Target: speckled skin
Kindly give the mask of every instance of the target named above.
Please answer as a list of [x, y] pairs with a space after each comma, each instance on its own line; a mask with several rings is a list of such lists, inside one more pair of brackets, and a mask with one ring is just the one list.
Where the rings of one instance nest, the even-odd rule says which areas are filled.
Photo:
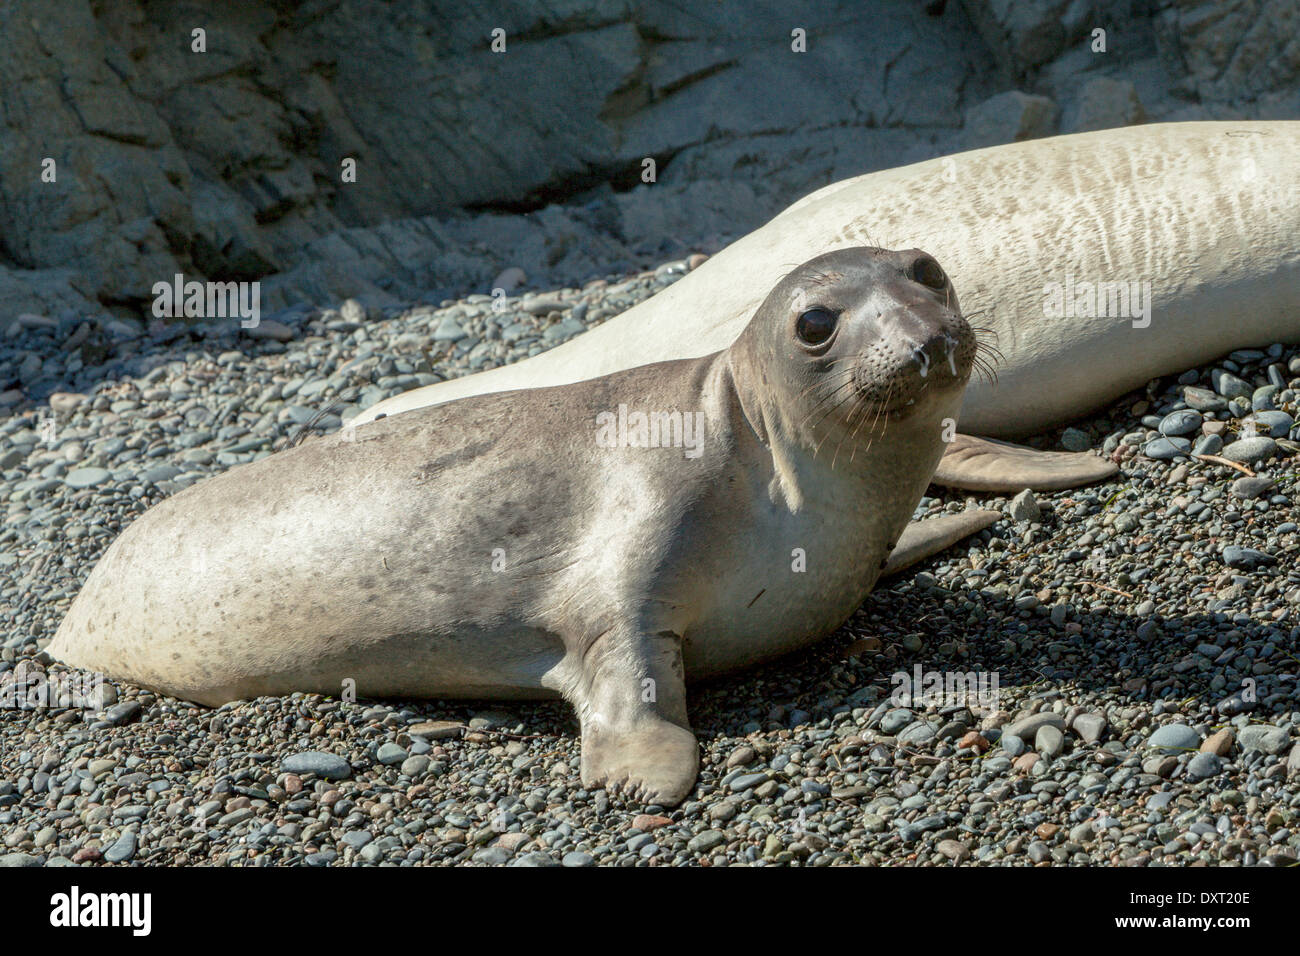
[[[354, 433], [312, 441], [193, 486], [148, 510], [112, 544], [88, 579], [48, 650], [64, 662], [206, 704], [299, 690], [338, 694], [351, 679], [359, 696], [526, 697], [561, 694], [576, 707], [583, 733], [583, 780], [590, 786], [620, 787], [658, 804], [678, 802], [694, 783], [698, 750], [686, 716], [684, 680], [758, 662], [815, 640], [841, 624], [870, 592], [943, 451], [942, 421], [956, 414], [976, 346], [949, 284], [937, 291], [909, 277], [920, 253], [850, 248], [796, 268], [775, 287], [737, 342], [723, 352], [628, 370], [579, 384], [470, 398], [383, 420]], [[705, 415], [702, 453], [689, 458], [682, 448], [604, 448], [596, 442], [597, 415], [620, 407]], [[813, 304], [841, 313], [836, 332], [820, 352], [796, 340], [796, 318]]]
[[[996, 383], [976, 378], [967, 390], [960, 418], [963, 433], [1012, 438], [1079, 417], [1160, 375], [1179, 372], [1240, 347], [1300, 340], [1300, 121], [1155, 124], [1062, 136], [978, 150], [845, 180], [812, 193], [644, 303], [560, 346], [523, 362], [397, 395], [364, 411], [357, 422], [467, 395], [580, 380], [649, 362], [703, 355], [733, 342], [770, 284], [794, 265], [832, 249], [863, 244], [923, 247], [940, 261], [960, 290], [973, 325], [987, 327], [1002, 354]], [[1150, 281], [1153, 306], [1150, 325], [1142, 329], [1116, 317], [1045, 318], [1044, 285], [1075, 281]], [[1039, 463], [1040, 475], [1023, 459], [977, 467], [974, 483], [959, 486], [985, 489], [1009, 487], [998, 472], [1026, 472], [1036, 487], [1062, 487], [1088, 479], [1082, 459]]]

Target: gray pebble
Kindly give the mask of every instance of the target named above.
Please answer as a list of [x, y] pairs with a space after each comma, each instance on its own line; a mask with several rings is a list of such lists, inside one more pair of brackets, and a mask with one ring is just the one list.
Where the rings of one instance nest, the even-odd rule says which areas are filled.
[[1271, 458], [1276, 454], [1278, 447], [1276, 443], [1272, 438], [1264, 436], [1257, 436], [1239, 439], [1228, 444], [1222, 450], [1222, 457], [1232, 461], [1250, 464]]
[[127, 861], [135, 854], [137, 847], [137, 837], [134, 831], [126, 830], [119, 837], [103, 854], [103, 859], [107, 862], [114, 863]]
[[341, 757], [333, 754], [317, 751], [309, 751], [288, 756], [281, 764], [282, 771], [295, 774], [312, 773], [325, 779], [346, 779], [352, 775], [352, 768], [350, 762]]
[[1171, 723], [1158, 728], [1148, 739], [1147, 743], [1149, 747], [1158, 748], [1168, 755], [1186, 751], [1194, 750], [1200, 746], [1201, 736], [1196, 730], [1186, 724], [1178, 723]]

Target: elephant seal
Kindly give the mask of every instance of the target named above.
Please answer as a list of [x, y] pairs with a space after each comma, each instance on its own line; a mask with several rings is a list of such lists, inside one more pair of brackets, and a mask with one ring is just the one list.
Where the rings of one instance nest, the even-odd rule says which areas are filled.
[[698, 751], [686, 714], [684, 678], [707, 676], [785, 653], [831, 632], [855, 611], [880, 576], [943, 452], [943, 422], [956, 414], [979, 347], [946, 274], [929, 254], [854, 247], [819, 256], [780, 279], [733, 345], [707, 357], [648, 365], [576, 384], [469, 398], [382, 420], [351, 437], [339, 432], [232, 470], [161, 501], [127, 528], [96, 565], [48, 649], [57, 660], [206, 704], [298, 691], [337, 693], [350, 678], [362, 696], [481, 697], [564, 696], [576, 709], [582, 732], [581, 780], [666, 806], [680, 801], [696, 780]]
[[[1295, 163], [1300, 151], [1300, 122], [1232, 122], [1145, 125], [1042, 139], [977, 150], [844, 180], [808, 195], [644, 303], [552, 350], [518, 363], [405, 393], [379, 403], [352, 420], [355, 424], [471, 394], [576, 381], [649, 362], [700, 355], [726, 347], [739, 334], [766, 287], [792, 265], [835, 248], [863, 244], [919, 245], [932, 252], [962, 289], [969, 314], [1001, 352], [996, 380], [973, 380], [958, 420], [962, 431], [935, 475], [936, 482], [983, 492], [1062, 488], [1103, 478], [1116, 470], [1095, 455], [1041, 454], [972, 436], [1013, 439], [1083, 415], [1158, 376], [1185, 370], [1240, 347], [1300, 340], [1300, 188]], [[1057, 293], [1072, 300], [1058, 310], [1051, 301]]]

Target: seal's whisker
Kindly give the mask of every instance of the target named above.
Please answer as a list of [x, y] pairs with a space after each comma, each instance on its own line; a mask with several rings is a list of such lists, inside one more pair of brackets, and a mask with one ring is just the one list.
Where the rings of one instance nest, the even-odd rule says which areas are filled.
[[[884, 414], [884, 425], [878, 436], [883, 438], [888, 428], [889, 418], [887, 410], [891, 401], [893, 388], [895, 383], [891, 380], [888, 385], [884, 399], [875, 406], [875, 413], [867, 432], [868, 438], [868, 448], [874, 439], [876, 427]], [[856, 436], [861, 427], [867, 420], [870, 409], [869, 404], [864, 401], [859, 405], [863, 415], [848, 437], [853, 448], [850, 459], [851, 464], [856, 457]]]
[[844, 387], [851, 384], [853, 377], [850, 370], [843, 378], [818, 399], [809, 409], [803, 420], [800, 424], [805, 424], [809, 418], [828, 402], [835, 398]]
[[[831, 415], [848, 402], [857, 400], [859, 403], [863, 400], [854, 388], [845, 396], [821, 418], [813, 428], [814, 434], [817, 427]], [[821, 440], [814, 446], [814, 459], [819, 454], [820, 448], [825, 441], [826, 436], [823, 436]]]
[[[885, 409], [888, 408], [892, 393], [894, 382], [891, 380], [887, 388], [885, 399], [883, 403], [877, 408], [877, 412], [871, 426], [871, 431], [875, 432], [876, 423], [880, 420], [880, 416]], [[886, 413], [884, 427], [881, 432], [882, 439], [887, 430], [889, 419]]]
[[991, 385], [997, 384], [998, 380], [998, 375], [996, 369], [985, 360], [977, 355], [972, 363], [976, 370], [979, 377]]
[[[818, 427], [832, 414], [849, 401], [853, 400], [854, 396], [851, 392], [850, 394], [844, 397], [833, 407], [813, 426], [812, 431], [815, 436]], [[830, 432], [828, 431], [818, 440], [814, 446], [814, 458], [816, 458], [821, 448]]]
[[336, 400], [321, 408], [306, 422], [276, 450], [281, 451], [295, 447], [301, 443], [312, 429], [325, 417], [332, 412], [342, 404], [342, 400]]
[[[800, 398], [805, 397], [815, 390], [826, 387], [826, 379], [819, 378], [798, 394]], [[832, 359], [825, 367], [824, 372], [829, 372], [835, 365], [839, 363], [839, 359]]]
[[[826, 404], [833, 399], [847, 386], [852, 385], [853, 379], [853, 370], [847, 370], [843, 379], [825, 395], [820, 398], [809, 410], [808, 413], [800, 423], [801, 429], [808, 419]], [[813, 426], [814, 430], [830, 414], [835, 410], [834, 406]]]
[[1003, 359], [1002, 353], [994, 347], [983, 343], [977, 343], [976, 353], [972, 360], [972, 365], [977, 371], [980, 377], [991, 384], [996, 384], [998, 377], [995, 363]]
[[[893, 380], [887, 387], [885, 399], [877, 408], [868, 432], [874, 440], [874, 431], [882, 413], [888, 407], [891, 396], [892, 398]], [[865, 413], [848, 438], [853, 448], [850, 459], [850, 464], [854, 461], [856, 454], [856, 446], [855, 442], [856, 436], [862, 425], [868, 419]], [[889, 418], [886, 413], [885, 420], [885, 426], [879, 435], [883, 438], [887, 430]]]
[[994, 371], [997, 364], [1005, 361], [1005, 357], [1000, 349], [986, 342], [977, 342], [974, 360], [983, 363], [990, 371]]
[[[866, 401], [860, 398], [856, 405], [845, 419], [845, 430], [836, 446], [835, 452], [832, 457], [832, 468], [834, 467], [838, 457], [838, 452], [843, 446], [845, 439], [856, 434], [858, 428], [860, 428], [861, 420], [851, 433], [847, 432], [848, 426], [852, 423], [853, 419], [866, 405]], [[865, 414], [861, 421], [865, 421]]]
[[[867, 415], [863, 414], [861, 419], [847, 437], [852, 447], [855, 438], [862, 425], [867, 420]], [[837, 447], [832, 462], [832, 468], [838, 456], [838, 452], [843, 445], [845, 439], [843, 437], [840, 443]], [[851, 452], [850, 461], [850, 465], [853, 461], [855, 456], [856, 448]], [[859, 403], [861, 408], [864, 403]]]
[[[971, 330], [978, 336], [990, 336], [995, 340], [1000, 340], [1000, 335], [997, 330], [991, 327], [971, 325]], [[961, 317], [969, 323], [969, 320], [981, 314], [983, 310]]]

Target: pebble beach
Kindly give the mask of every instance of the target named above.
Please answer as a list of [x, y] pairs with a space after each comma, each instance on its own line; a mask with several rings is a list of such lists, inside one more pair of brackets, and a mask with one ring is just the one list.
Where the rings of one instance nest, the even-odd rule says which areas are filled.
[[[21, 383], [0, 399], [0, 866], [216, 865], [730, 866], [937, 865], [1294, 866], [1300, 856], [1300, 457], [1300, 349], [1266, 342], [1150, 384], [1091, 417], [1028, 442], [1044, 449], [1094, 450], [1120, 463], [1121, 474], [1101, 484], [1063, 492], [984, 497], [931, 488], [916, 517], [979, 507], [1003, 513], [994, 526], [879, 586], [849, 622], [814, 648], [690, 690], [690, 716], [702, 749], [699, 784], [679, 808], [646, 807], [580, 785], [577, 723], [565, 703], [336, 700], [302, 693], [205, 708], [124, 684], [106, 685], [95, 707], [27, 706], [12, 689], [69, 673], [43, 652], [82, 582], [115, 535], [153, 503], [209, 476], [342, 426], [353, 414], [399, 392], [534, 356], [650, 297], [704, 261], [698, 254], [651, 270], [538, 293], [512, 290], [502, 310], [485, 294], [369, 310], [357, 302], [287, 309], [242, 330], [237, 320], [166, 325], [116, 317], [22, 315], [0, 319], [0, 359]], [[899, 706], [896, 675], [921, 671], [996, 676], [996, 700]]]

